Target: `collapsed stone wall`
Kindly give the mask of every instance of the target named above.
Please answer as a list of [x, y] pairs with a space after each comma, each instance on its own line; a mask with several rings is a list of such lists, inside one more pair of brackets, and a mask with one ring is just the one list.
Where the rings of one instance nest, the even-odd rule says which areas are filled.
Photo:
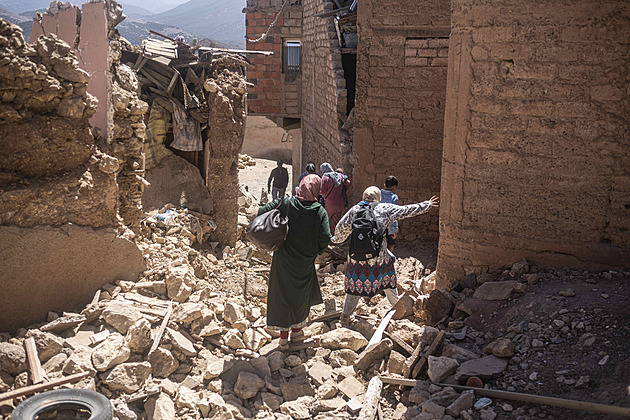
[[316, 0], [303, 3], [303, 40], [302, 61], [303, 65], [302, 86], [302, 137], [303, 141], [302, 154], [302, 162], [313, 161], [317, 163], [329, 162], [336, 168], [343, 165], [346, 173], [351, 173], [350, 163], [344, 155], [342, 149], [342, 143], [347, 136], [342, 127], [347, 118], [347, 93], [340, 48], [332, 17], [326, 18], [315, 17], [316, 14], [331, 10], [336, 7], [332, 1]]
[[[367, 0], [361, 2], [358, 12], [359, 41], [357, 55], [357, 91], [353, 153], [355, 158], [354, 181], [357, 187], [353, 193], [356, 202], [365, 187], [372, 185], [382, 187], [387, 176], [394, 175], [399, 179], [398, 194], [402, 203], [407, 204], [422, 201], [440, 193], [441, 164], [450, 18], [450, 1], [436, 0], [419, 3], [413, 0], [390, 3]], [[405, 241], [438, 239], [438, 213], [428, 215], [401, 221], [400, 234]]]
[[541, 1], [533, 8], [524, 2], [512, 0], [489, 3], [475, 0], [454, 0], [453, 7], [446, 113], [438, 267], [441, 285], [450, 284], [468, 272], [479, 272], [525, 258], [543, 264], [597, 267], [627, 266], [630, 259], [630, 233], [628, 226], [630, 211], [630, 160], [627, 154], [630, 100], [628, 95], [630, 32], [628, 3], [621, 0], [594, 5], [585, 0], [568, 3]]
[[207, 79], [204, 83], [204, 88], [207, 92], [207, 101], [209, 110], [208, 127], [206, 131], [209, 145], [205, 158], [206, 166], [206, 184], [213, 200], [213, 207], [211, 215], [218, 227], [210, 236], [211, 240], [231, 246], [235, 245], [237, 240], [239, 179], [238, 178], [238, 156], [242, 147], [244, 135], [245, 107], [245, 99], [246, 87], [241, 67], [242, 63], [228, 56], [212, 63], [210, 74], [212, 78]]
[[25, 44], [20, 28], [0, 19], [0, 244], [0, 264], [3, 268], [0, 275], [0, 305], [3, 309], [0, 315], [0, 331], [42, 319], [50, 309], [65, 310], [87, 301], [95, 290], [107, 281], [118, 278], [134, 278], [142, 268], [142, 255], [133, 243], [117, 235], [118, 215], [116, 172], [119, 165], [118, 160], [98, 149], [88, 121], [96, 110], [97, 100], [87, 92], [88, 73], [81, 69], [72, 48], [53, 34], [39, 38], [31, 45]]

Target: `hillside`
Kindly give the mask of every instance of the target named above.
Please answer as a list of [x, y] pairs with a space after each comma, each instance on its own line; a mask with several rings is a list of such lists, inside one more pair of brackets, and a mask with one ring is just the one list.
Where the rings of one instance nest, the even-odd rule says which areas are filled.
[[166, 12], [152, 16], [150, 20], [173, 26], [184, 28], [189, 32], [225, 43], [240, 47], [244, 47], [245, 19], [242, 10], [246, 5], [245, 0], [191, 0]]
[[[178, 5], [185, 2], [185, 0], [117, 0], [122, 4], [126, 14], [134, 16], [139, 15], [143, 15], [147, 16], [154, 13], [160, 13], [169, 10]], [[33, 10], [47, 9], [50, 4], [50, 0], [0, 0], [0, 8], [16, 13], [20, 13]], [[90, 0], [70, 0], [70, 4], [80, 5]]]

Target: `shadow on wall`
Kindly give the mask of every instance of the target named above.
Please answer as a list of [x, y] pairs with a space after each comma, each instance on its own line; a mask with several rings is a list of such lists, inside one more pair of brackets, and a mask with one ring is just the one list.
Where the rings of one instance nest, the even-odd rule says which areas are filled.
[[274, 160], [281, 159], [286, 163], [291, 164], [292, 160], [293, 138], [283, 129], [277, 126], [276, 123], [264, 116], [247, 116], [244, 142], [242, 152], [243, 153], [256, 158], [261, 158]]

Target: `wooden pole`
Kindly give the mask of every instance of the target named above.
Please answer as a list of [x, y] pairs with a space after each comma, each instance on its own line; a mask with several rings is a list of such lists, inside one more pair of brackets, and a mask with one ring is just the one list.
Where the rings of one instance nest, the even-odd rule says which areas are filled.
[[156, 350], [160, 343], [165, 330], [168, 324], [171, 315], [173, 310], [172, 302], [170, 300], [166, 313], [162, 322], [155, 337], [151, 347], [148, 354], [150, 354]]
[[380, 342], [382, 338], [383, 334], [389, 323], [395, 311], [390, 309], [386, 314], [371, 338], [367, 346], [368, 347], [373, 344]]
[[79, 373], [36, 385], [29, 386], [17, 389], [16, 390], [0, 394], [0, 402], [27, 395], [48, 390], [60, 385], [77, 382], [90, 375], [89, 371], [88, 372]]
[[31, 372], [31, 377], [33, 384], [38, 384], [44, 381], [44, 376], [43, 372], [36, 347], [34, 337], [30, 337], [23, 341], [26, 352]]
[[437, 349], [442, 343], [444, 339], [445, 335], [445, 331], [440, 331], [438, 335], [422, 357], [418, 362], [414, 368], [412, 374], [412, 378], [417, 378], [421, 370], [427, 361], [428, 357], [434, 354]]
[[[544, 405], [554, 406], [566, 408], [621, 416], [630, 418], [630, 408], [620, 407], [594, 403], [536, 395], [519, 393], [481, 388], [470, 387], [448, 384], [439, 384], [435, 384], [444, 387], [453, 387], [456, 391], [461, 392], [469, 390], [473, 390], [477, 395], [507, 400], [519, 401]], [[418, 381], [408, 379], [385, 377], [381, 376], [381, 380], [385, 383], [412, 387], [416, 385]]]
[[374, 376], [370, 381], [366, 392], [361, 410], [356, 420], [374, 420], [377, 415], [383, 384], [382, 380], [378, 376]]

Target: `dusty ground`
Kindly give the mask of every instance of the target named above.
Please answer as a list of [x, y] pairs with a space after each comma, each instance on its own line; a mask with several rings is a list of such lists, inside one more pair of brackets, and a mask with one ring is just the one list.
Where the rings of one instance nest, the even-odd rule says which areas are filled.
[[[272, 170], [277, 167], [276, 161], [272, 160], [256, 158], [252, 158], [256, 163], [256, 165], [250, 166], [247, 165], [243, 168], [239, 170], [239, 181], [240, 185], [245, 185], [250, 193], [257, 199], [261, 200], [261, 194], [263, 187], [268, 194], [270, 199], [270, 191], [267, 191], [267, 180]], [[292, 178], [292, 166], [284, 163], [284, 167], [287, 169], [290, 181]], [[290, 194], [290, 188], [287, 188], [287, 193]]]

